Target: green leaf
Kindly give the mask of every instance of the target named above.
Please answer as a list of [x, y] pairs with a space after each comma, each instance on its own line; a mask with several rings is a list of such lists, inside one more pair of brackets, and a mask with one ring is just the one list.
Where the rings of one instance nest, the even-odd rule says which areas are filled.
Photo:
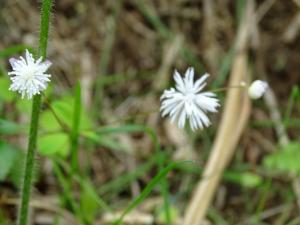
[[17, 53], [22, 53], [27, 49], [31, 52], [33, 52], [33, 49], [31, 47], [24, 45], [13, 45], [15, 46], [11, 46], [1, 51], [0, 52], [0, 58], [5, 58], [10, 57]]
[[96, 192], [89, 182], [83, 182], [82, 187], [83, 189], [80, 198], [81, 211], [82, 215], [87, 221], [90, 225], [94, 220], [96, 215], [99, 210], [100, 206], [98, 198], [99, 198]]
[[9, 90], [10, 84], [10, 80], [8, 74], [7, 77], [1, 77], [0, 80], [0, 100], [1, 98], [4, 102], [8, 102], [8, 103], [12, 102], [16, 95], [16, 93], [12, 91]]
[[25, 131], [24, 127], [19, 125], [19, 124], [14, 123], [14, 122], [2, 119], [0, 119], [0, 134], [4, 134], [8, 135], [17, 134], [21, 133]]
[[51, 111], [47, 110], [47, 111], [42, 112], [40, 120], [40, 124], [42, 128], [46, 131], [52, 132], [55, 131], [61, 130], [61, 127], [53, 115]]
[[2, 181], [6, 178], [9, 173], [11, 169], [15, 164], [16, 157], [18, 156], [18, 150], [14, 147], [6, 143], [1, 141], [0, 144], [0, 181]]
[[230, 171], [226, 171], [223, 176], [225, 180], [235, 183], [248, 188], [253, 188], [257, 187], [262, 183], [262, 179], [261, 176], [258, 175], [250, 172], [240, 172]]
[[[164, 207], [160, 207], [159, 209], [158, 207], [157, 214], [157, 220], [159, 224], [168, 224], [168, 218], [166, 218], [166, 215]], [[180, 213], [179, 213], [178, 209], [173, 206], [171, 206], [170, 209], [170, 218], [171, 216], [170, 220], [173, 221], [177, 221], [179, 217]]]
[[279, 172], [286, 172], [294, 175], [296, 174], [300, 174], [300, 163], [299, 165], [300, 157], [300, 142], [292, 142], [287, 145], [282, 148], [284, 149], [281, 149], [274, 153], [266, 157], [263, 162], [263, 165], [272, 170], [276, 170]]
[[112, 223], [110, 224], [115, 225], [117, 225], [121, 223], [124, 217], [136, 207], [151, 193], [154, 188], [160, 181], [166, 177], [169, 172], [170, 171], [174, 169], [181, 164], [190, 163], [192, 162], [190, 161], [182, 161], [180, 162], [173, 162], [169, 164], [161, 170], [159, 172], [148, 184], [138, 196], [130, 203], [128, 207], [124, 210], [119, 219]]
[[[55, 101], [51, 103], [51, 105], [54, 111], [57, 115], [60, 120], [70, 128], [72, 127], [73, 121], [74, 99], [73, 97], [65, 97], [63, 98]], [[56, 131], [61, 128], [60, 124], [57, 121], [53, 114], [50, 110], [47, 110], [41, 114], [41, 118], [40, 123], [41, 127], [46, 131]], [[81, 110], [81, 115], [80, 119], [79, 130], [89, 129], [91, 126], [91, 121], [86, 112], [82, 109]]]
[[68, 155], [70, 147], [69, 138], [70, 137], [66, 134], [61, 132], [59, 133], [50, 134], [40, 137], [38, 140], [38, 145], [39, 151], [42, 155], [49, 156], [59, 155], [64, 157]]

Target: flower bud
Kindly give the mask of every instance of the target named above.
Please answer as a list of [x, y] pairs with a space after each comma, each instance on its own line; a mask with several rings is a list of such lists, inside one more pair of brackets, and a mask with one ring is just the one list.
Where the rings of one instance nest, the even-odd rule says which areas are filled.
[[263, 95], [266, 91], [268, 87], [268, 83], [266, 81], [256, 80], [250, 85], [250, 86], [248, 90], [248, 95], [249, 93], [250, 98], [254, 99], [258, 99], [263, 96]]

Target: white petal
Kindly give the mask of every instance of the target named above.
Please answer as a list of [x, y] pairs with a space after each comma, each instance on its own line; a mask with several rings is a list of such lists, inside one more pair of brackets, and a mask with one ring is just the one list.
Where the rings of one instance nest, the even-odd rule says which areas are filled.
[[25, 52], [26, 58], [26, 62], [27, 60], [28, 65], [30, 65], [34, 64], [34, 59], [32, 55], [28, 50], [27, 48], [26, 50], [26, 54]]
[[52, 64], [52, 62], [48, 60], [43, 61], [45, 62], [40, 63], [39, 68], [40, 66], [40, 71], [43, 73], [47, 71], [48, 69]]
[[162, 117], [163, 117], [171, 112], [173, 108], [174, 109], [176, 106], [176, 104], [177, 106], [179, 102], [175, 102], [171, 104], [166, 104], [163, 106], [162, 106], [160, 110], [162, 111]]
[[161, 97], [160, 96], [160, 100], [162, 100], [166, 98], [172, 97], [176, 92], [174, 88], [169, 89], [171, 90], [164, 90], [164, 91]]
[[208, 73], [205, 73], [203, 76], [196, 81], [193, 88], [194, 88], [195, 92], [199, 92], [200, 91], [205, 87], [206, 83], [204, 83], [206, 79], [210, 76]]
[[208, 97], [204, 95], [203, 96], [201, 92], [200, 94], [197, 94], [197, 97], [195, 101], [199, 108], [200, 108], [204, 111], [215, 112], [217, 112], [217, 107], [219, 107], [219, 104], [217, 99], [216, 98]]
[[182, 101], [180, 102], [171, 110], [169, 114], [170, 114], [170, 116], [177, 114], [179, 114], [177, 113], [184, 109], [184, 102]]
[[194, 78], [194, 69], [195, 68], [189, 67], [186, 72], [185, 75], [184, 79], [185, 87], [187, 90], [191, 90], [193, 88]]
[[195, 108], [195, 117], [199, 125], [201, 125], [201, 128], [203, 128], [203, 123], [207, 128], [210, 124], [210, 120], [209, 119], [204, 112], [200, 109], [196, 107]]
[[212, 92], [201, 92], [201, 95], [208, 97], [216, 97], [216, 94]]
[[14, 58], [10, 58], [9, 61], [13, 69], [16, 70], [18, 67], [19, 69], [19, 64], [17, 59]]
[[181, 114], [179, 115], [178, 124], [179, 128], [184, 128], [186, 118], [186, 114], [185, 110], [182, 110]]
[[185, 110], [187, 114], [187, 115], [191, 115], [193, 111], [194, 106], [193, 108], [194, 105], [193, 103], [191, 104], [190, 102], [186, 101], [184, 103]]
[[181, 92], [185, 92], [185, 85], [182, 78], [178, 72], [179, 71], [175, 70], [173, 77], [176, 83], [176, 87], [178, 91], [179, 90]]
[[[36, 64], [40, 64], [42, 62], [43, 58], [41, 56], [37, 61], [36, 59]], [[47, 60], [46, 59], [46, 61], [47, 61]]]
[[189, 118], [190, 122], [190, 126], [193, 132], [194, 131], [198, 129], [198, 127], [197, 122], [195, 117], [193, 116], [192, 116]]

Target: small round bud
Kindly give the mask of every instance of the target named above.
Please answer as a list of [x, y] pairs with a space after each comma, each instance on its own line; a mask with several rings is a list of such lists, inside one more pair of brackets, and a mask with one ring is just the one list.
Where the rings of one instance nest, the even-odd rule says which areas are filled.
[[250, 85], [250, 86], [248, 90], [248, 95], [249, 93], [250, 98], [254, 99], [258, 99], [263, 96], [263, 95], [266, 91], [268, 87], [268, 83], [266, 81], [256, 80]]

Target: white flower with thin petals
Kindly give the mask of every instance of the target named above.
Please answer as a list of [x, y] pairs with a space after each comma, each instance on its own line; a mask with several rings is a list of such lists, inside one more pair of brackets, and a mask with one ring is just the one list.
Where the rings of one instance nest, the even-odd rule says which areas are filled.
[[9, 61], [12, 67], [13, 71], [9, 72], [8, 75], [10, 75], [12, 83], [9, 90], [16, 91], [21, 94], [23, 99], [26, 95], [28, 99], [31, 99], [33, 95], [40, 94], [40, 91], [46, 90], [47, 84], [50, 80], [51, 75], [45, 73], [52, 63], [48, 60], [42, 62], [42, 56], [37, 60], [34, 59], [31, 53], [26, 49], [26, 54], [25, 60], [21, 55], [20, 59], [11, 58]]
[[263, 96], [266, 91], [268, 87], [268, 83], [266, 81], [256, 80], [250, 85], [250, 86], [248, 90], [248, 95], [249, 93], [250, 98], [255, 99], [257, 99]]
[[205, 113], [210, 112], [216, 113], [219, 106], [219, 101], [214, 93], [210, 92], [200, 92], [206, 85], [206, 80], [209, 76], [209, 74], [205, 74], [200, 78], [194, 82], [194, 69], [190, 67], [187, 70], [183, 79], [176, 70], [174, 74], [174, 79], [176, 83], [176, 88], [172, 88], [168, 90], [165, 90], [161, 98], [161, 106], [160, 110], [163, 116], [169, 115], [171, 119], [171, 122], [177, 122], [179, 127], [184, 128], [186, 119], [189, 119], [190, 126], [193, 131], [197, 130], [198, 128], [203, 129], [204, 127], [208, 127], [211, 123], [209, 119]]

